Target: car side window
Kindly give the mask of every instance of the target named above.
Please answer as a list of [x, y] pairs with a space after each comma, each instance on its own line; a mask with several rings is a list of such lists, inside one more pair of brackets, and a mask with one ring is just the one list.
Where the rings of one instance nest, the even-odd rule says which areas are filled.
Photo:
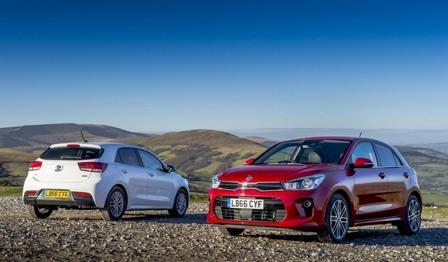
[[137, 154], [133, 148], [120, 148], [117, 152], [116, 158], [115, 160], [116, 162], [129, 165], [140, 166], [140, 165]]
[[379, 144], [375, 144], [376, 149], [378, 153], [379, 163], [380, 166], [387, 167], [396, 167], [401, 165], [401, 161], [397, 161], [397, 157], [389, 147]]
[[371, 143], [369, 142], [363, 142], [359, 144], [358, 144], [354, 150], [353, 151], [351, 156], [351, 160], [352, 164], [357, 158], [365, 158], [371, 160], [374, 164], [374, 166], [377, 166], [377, 162], [375, 152]]
[[142, 150], [138, 150], [138, 152], [143, 163], [143, 166], [146, 168], [153, 170], [164, 170], [162, 163], [154, 156], [151, 154], [147, 152]]

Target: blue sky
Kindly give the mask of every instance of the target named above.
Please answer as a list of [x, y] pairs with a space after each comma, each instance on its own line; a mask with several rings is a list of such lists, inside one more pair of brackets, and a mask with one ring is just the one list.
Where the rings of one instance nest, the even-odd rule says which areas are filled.
[[202, 128], [225, 130], [235, 130], [265, 128], [448, 129], [448, 2], [443, 1], [166, 1], [39, 1], [0, 0], [0, 127], [54, 123], [105, 124], [140, 132], [171, 131]]

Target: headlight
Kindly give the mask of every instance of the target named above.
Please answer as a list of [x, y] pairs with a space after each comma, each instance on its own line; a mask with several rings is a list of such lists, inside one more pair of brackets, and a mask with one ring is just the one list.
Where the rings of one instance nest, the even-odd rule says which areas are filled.
[[317, 174], [319, 175], [315, 175], [302, 178], [289, 181], [283, 183], [284, 188], [287, 190], [309, 190], [317, 188], [323, 181], [325, 179], [325, 175], [323, 174]]
[[211, 188], [218, 188], [220, 183], [220, 179], [219, 181], [218, 176], [221, 174], [217, 174], [219, 175], [216, 175], [212, 177]]

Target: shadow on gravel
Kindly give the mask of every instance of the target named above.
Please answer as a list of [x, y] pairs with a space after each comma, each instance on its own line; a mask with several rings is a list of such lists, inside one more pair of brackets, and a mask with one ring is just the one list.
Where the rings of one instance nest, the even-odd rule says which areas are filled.
[[123, 217], [122, 221], [137, 222], [135, 221], [144, 222], [169, 223], [170, 224], [190, 224], [194, 223], [199, 224], [206, 224], [206, 214], [187, 214], [182, 218], [173, 218], [166, 214], [160, 214], [140, 213], [136, 213], [132, 214], [127, 214]]
[[[345, 241], [341, 244], [360, 245], [364, 245], [399, 246], [448, 246], [447, 238], [448, 240], [448, 228], [421, 228], [418, 234], [414, 236], [402, 236], [397, 230], [390, 228], [392, 229], [358, 229], [350, 230]], [[275, 240], [284, 240], [290, 242], [313, 242], [320, 243], [316, 234], [304, 232], [279, 234], [278, 232], [272, 233], [268, 231], [251, 231], [241, 236], [242, 237], [254, 238], [265, 237]]]

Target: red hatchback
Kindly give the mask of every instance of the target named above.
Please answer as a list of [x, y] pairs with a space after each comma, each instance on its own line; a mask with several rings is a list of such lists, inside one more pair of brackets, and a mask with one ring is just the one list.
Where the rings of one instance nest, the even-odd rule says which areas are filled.
[[320, 240], [324, 242], [342, 242], [346, 236], [349, 226], [353, 226], [389, 223], [395, 224], [402, 235], [414, 235], [419, 231], [421, 220], [421, 207], [422, 199], [415, 172], [396, 149], [385, 143], [373, 139], [344, 137], [314, 137], [282, 142], [275, 145], [256, 158], [247, 160], [244, 166], [231, 169], [213, 177], [209, 197], [209, 210], [206, 221], [218, 225], [219, 232], [229, 235], [239, 235], [246, 229], [283, 229], [316, 231]]

